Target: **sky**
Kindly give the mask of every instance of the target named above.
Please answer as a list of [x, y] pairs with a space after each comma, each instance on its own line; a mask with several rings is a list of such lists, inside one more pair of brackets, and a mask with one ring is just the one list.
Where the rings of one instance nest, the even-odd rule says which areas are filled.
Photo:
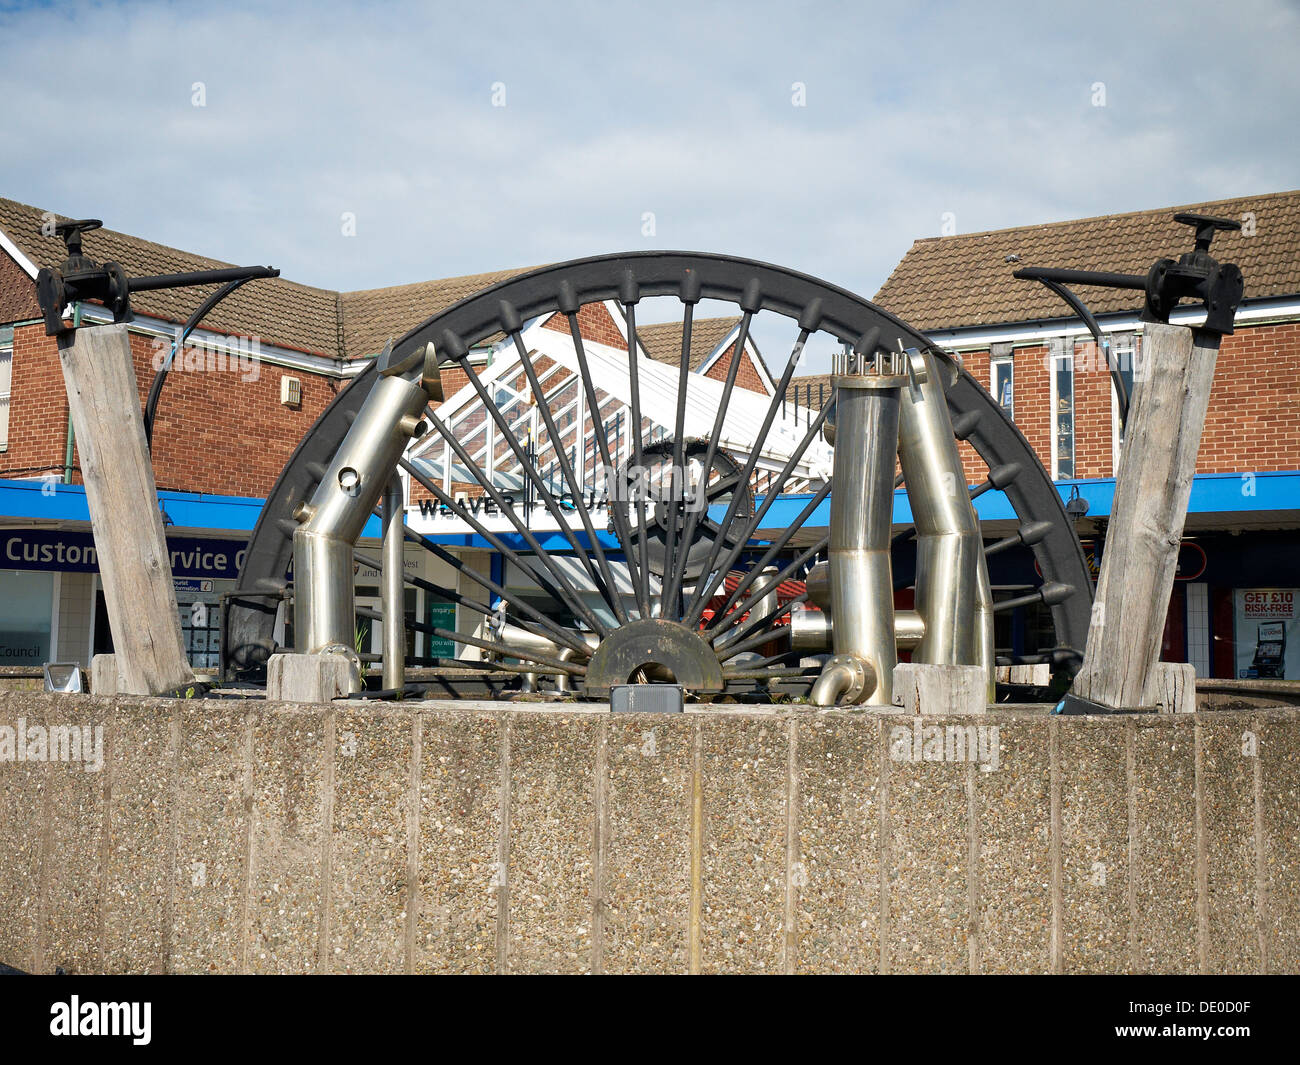
[[333, 289], [359, 289], [648, 248], [714, 251], [766, 260], [816, 275], [871, 297], [915, 239], [1134, 210], [1300, 187], [1300, 5], [1294, 2], [1021, 4], [744, 2], [335, 4], [330, 2], [0, 4], [0, 195], [223, 260], [277, 265], [289, 279]]

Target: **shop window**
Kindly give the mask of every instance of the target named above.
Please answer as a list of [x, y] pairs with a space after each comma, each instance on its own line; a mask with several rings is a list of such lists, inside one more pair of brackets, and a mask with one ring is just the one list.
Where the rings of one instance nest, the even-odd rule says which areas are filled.
[[991, 351], [991, 366], [990, 377], [991, 393], [999, 405], [1009, 418], [1014, 418], [1014, 368], [1012, 356], [1012, 345], [1008, 343], [993, 345]]
[[53, 658], [51, 637], [53, 604], [54, 573], [41, 571], [5, 571], [0, 574], [0, 666], [39, 666]]
[[1051, 380], [1050, 403], [1052, 458], [1052, 476], [1054, 480], [1075, 478], [1074, 403], [1074, 381], [1072, 345], [1066, 339], [1055, 339], [1050, 342], [1049, 364]]

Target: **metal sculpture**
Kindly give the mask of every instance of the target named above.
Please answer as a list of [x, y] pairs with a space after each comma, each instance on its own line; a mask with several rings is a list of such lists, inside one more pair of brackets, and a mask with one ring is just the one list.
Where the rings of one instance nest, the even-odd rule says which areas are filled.
[[[263, 508], [239, 580], [223, 611], [223, 665], [227, 677], [256, 677], [275, 651], [275, 617], [282, 601], [292, 597], [296, 651], [353, 654], [354, 617], [373, 617], [385, 625], [384, 686], [400, 690], [418, 668], [421, 689], [463, 693], [505, 676], [597, 699], [628, 680], [673, 680], [704, 695], [762, 690], [838, 702], [886, 702], [897, 647], [909, 647], [918, 660], [992, 666], [990, 612], [1039, 601], [1050, 607], [1058, 646], [1035, 661], [1078, 662], [1087, 628], [1092, 591], [1080, 546], [1054, 486], [1021, 433], [972, 376], [918, 332], [864, 299], [811, 277], [762, 263], [705, 254], [652, 252], [586, 259], [545, 268], [486, 289], [415, 327], [341, 393], [300, 444]], [[499, 333], [517, 363], [549, 441], [562, 439], [539, 367], [521, 336], [527, 323], [556, 313], [567, 323], [576, 381], [591, 412], [603, 409], [578, 317], [585, 305], [615, 300], [627, 323], [628, 440], [614, 446], [600, 416], [591, 425], [610, 500], [607, 524], [587, 502], [583, 473], [560, 446], [546, 474], [467, 360], [471, 347]], [[390, 484], [399, 470], [525, 574], [554, 607], [542, 610], [407, 526], [402, 534], [454, 568], [465, 583], [450, 589], [416, 577], [401, 578], [492, 622], [481, 636], [416, 621], [415, 630], [485, 652], [484, 660], [401, 657], [400, 496]], [[733, 357], [717, 397], [711, 431], [692, 441], [685, 432], [692, 322], [702, 300], [723, 301], [742, 312], [733, 350], [740, 353], [759, 313], [793, 320], [798, 334], [746, 454], [727, 452], [722, 434], [741, 359]], [[510, 506], [498, 472], [476, 458], [428, 400], [439, 397], [439, 369], [462, 367], [511, 463], [511, 476], [537, 499], [558, 527], [548, 546]], [[821, 333], [848, 351], [836, 365], [836, 404], [805, 414], [805, 424], [760, 493], [754, 491], [759, 452], [788, 408], [787, 395], [806, 343]], [[682, 341], [674, 411], [643, 411], [636, 308], [649, 297], [674, 297], [681, 307]], [[444, 443], [460, 477], [510, 521], [511, 543], [404, 452], [427, 424]], [[777, 531], [763, 525], [805, 455], [833, 428], [837, 444], [834, 476], [797, 497], [804, 503], [795, 519]], [[993, 605], [983, 558], [1020, 544], [1029, 546], [1045, 581], [1031, 593]], [[1005, 492], [1018, 517], [1015, 533], [985, 547], [970, 499], [992, 488]], [[353, 558], [385, 571], [383, 612], [354, 608]], [[354, 553], [356, 537], [383, 496], [385, 521], [383, 560]], [[917, 524], [891, 538], [894, 487], [905, 485]], [[802, 608], [829, 585], [811, 566], [830, 552], [830, 615], [815, 619]], [[968, 488], [956, 441], [967, 440], [989, 470], [983, 482]], [[889, 549], [916, 536], [915, 574], [890, 572]], [[917, 610], [894, 612], [893, 591], [915, 585]], [[828, 531], [804, 527], [833, 492]], [[806, 575], [808, 588], [782, 602], [775, 589]], [[648, 462], [671, 471], [647, 487], [644, 472]], [[810, 650], [833, 650], [830, 663], [808, 658]]]

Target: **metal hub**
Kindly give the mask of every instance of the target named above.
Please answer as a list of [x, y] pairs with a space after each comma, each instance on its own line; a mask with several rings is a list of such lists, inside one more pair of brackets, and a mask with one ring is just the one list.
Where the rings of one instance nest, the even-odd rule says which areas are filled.
[[621, 684], [660, 681], [679, 684], [693, 692], [718, 693], [726, 688], [717, 654], [697, 633], [676, 622], [659, 619], [647, 619], [619, 627], [601, 642], [590, 659], [584, 681], [584, 694], [593, 697], [607, 698], [610, 687]]
[[[745, 519], [752, 517], [754, 510], [752, 489], [739, 464], [726, 452], [715, 450], [709, 470], [705, 471], [702, 465], [708, 455], [707, 441], [696, 439], [686, 441], [680, 452], [686, 466], [676, 476], [685, 481], [673, 482], [675, 447], [671, 440], [663, 439], [643, 447], [643, 465], [650, 505], [647, 509], [647, 533], [643, 553], [639, 541], [633, 545], [638, 561], [659, 577], [667, 576], [670, 545], [669, 529], [674, 520], [673, 495], [679, 490], [705, 506], [728, 505], [737, 493], [741, 495], [735, 517]], [[736, 544], [735, 534], [724, 529], [705, 512], [698, 522], [695, 538], [685, 548], [684, 576], [688, 581], [699, 578], [709, 557], [717, 555], [719, 540], [723, 549]]]

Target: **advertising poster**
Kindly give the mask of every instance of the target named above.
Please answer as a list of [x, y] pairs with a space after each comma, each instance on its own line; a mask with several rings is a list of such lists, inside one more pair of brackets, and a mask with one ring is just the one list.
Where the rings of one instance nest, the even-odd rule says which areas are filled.
[[1300, 627], [1297, 623], [1297, 606], [1300, 602], [1300, 589], [1291, 588], [1271, 589], [1237, 589], [1234, 594], [1236, 676], [1241, 679], [1300, 679]]

